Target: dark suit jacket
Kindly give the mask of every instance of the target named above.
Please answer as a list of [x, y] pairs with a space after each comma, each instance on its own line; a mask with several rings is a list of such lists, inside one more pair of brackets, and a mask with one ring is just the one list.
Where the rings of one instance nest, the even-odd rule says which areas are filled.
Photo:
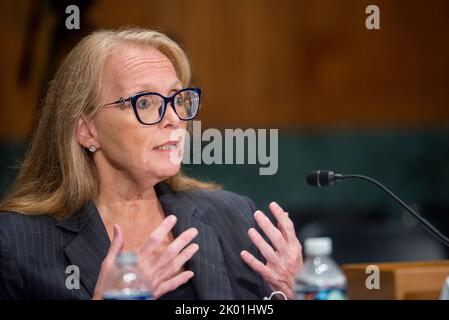
[[[0, 212], [0, 299], [88, 299], [92, 297], [103, 259], [107, 253], [110, 243], [106, 230], [94, 202], [89, 202], [74, 216], [66, 220], [58, 221], [46, 215], [28, 216], [12, 212]], [[270, 290], [262, 278], [244, 263], [240, 256], [241, 250], [247, 249], [260, 259], [260, 254], [247, 236], [247, 230], [255, 224], [252, 215], [255, 210], [254, 205], [248, 198], [224, 191], [209, 192], [203, 190], [175, 193], [163, 182], [155, 186], [157, 194], [165, 213], [177, 215], [178, 220], [173, 231], [175, 237], [193, 225], [200, 232], [194, 241], [201, 247], [186, 266], [196, 274], [191, 281], [200, 299], [261, 299], [269, 294]], [[66, 289], [66, 278], [74, 272], [65, 270], [70, 265], [77, 265], [80, 271], [80, 289]]]

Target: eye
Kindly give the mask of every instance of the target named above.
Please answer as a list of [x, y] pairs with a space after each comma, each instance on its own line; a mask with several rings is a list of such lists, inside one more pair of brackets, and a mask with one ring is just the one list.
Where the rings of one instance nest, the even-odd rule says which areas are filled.
[[184, 105], [184, 101], [183, 97], [179, 96], [178, 95], [175, 99], [175, 104], [178, 106], [182, 106]]
[[147, 109], [151, 107], [152, 106], [152, 102], [149, 98], [145, 97], [141, 97], [137, 102], [137, 108], [142, 109]]

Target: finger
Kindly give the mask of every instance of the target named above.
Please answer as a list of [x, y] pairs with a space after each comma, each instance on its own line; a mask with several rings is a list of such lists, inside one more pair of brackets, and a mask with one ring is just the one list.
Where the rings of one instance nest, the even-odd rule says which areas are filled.
[[155, 291], [153, 294], [154, 295], [156, 299], [168, 292], [172, 291], [176, 289], [190, 280], [194, 275], [195, 274], [191, 271], [185, 271], [171, 279], [162, 283]]
[[163, 267], [167, 264], [171, 262], [177, 255], [178, 257], [179, 252], [189, 244], [198, 234], [198, 230], [195, 228], [189, 228], [176, 238], [173, 242], [169, 244], [160, 257], [157, 264], [158, 267]]
[[277, 264], [279, 259], [277, 255], [273, 249], [265, 240], [256, 229], [252, 228], [251, 227], [248, 231], [249, 236], [252, 241], [262, 254], [266, 260], [271, 262], [272, 263]]
[[174, 259], [170, 263], [170, 264], [164, 267], [162, 272], [160, 276], [160, 282], [166, 281], [168, 279], [178, 272], [185, 264], [188, 261], [198, 252], [199, 248], [198, 244], [194, 243], [188, 246]]
[[113, 238], [107, 254], [105, 258], [102, 263], [101, 268], [94, 291], [93, 298], [94, 300], [98, 300], [102, 298], [102, 292], [104, 284], [105, 278], [109, 272], [110, 269], [114, 263], [116, 257], [123, 249], [124, 244], [124, 240], [122, 232], [118, 225], [114, 225]]
[[149, 251], [151, 252], [153, 249], [160, 245], [172, 229], [176, 223], [177, 219], [174, 215], [170, 215], [164, 219], [162, 223], [155, 229], [145, 241], [143, 245], [140, 247], [139, 252], [142, 253]]
[[245, 263], [246, 263], [255, 271], [260, 275], [267, 281], [272, 283], [276, 281], [276, 280], [273, 275], [273, 272], [264, 264], [252, 255], [252, 254], [245, 250], [243, 250], [240, 254]]
[[287, 249], [286, 246], [286, 240], [283, 235], [279, 229], [275, 227], [265, 214], [259, 210], [255, 212], [254, 216], [257, 223], [262, 230], [268, 237], [273, 245], [276, 249], [283, 252]]
[[108, 263], [114, 261], [116, 257], [122, 250], [124, 246], [124, 241], [123, 234], [120, 227], [116, 224], [115, 224], [113, 228], [113, 238], [111, 242], [111, 244], [106, 257], [106, 260], [108, 260]]
[[270, 210], [277, 221], [278, 222], [278, 226], [280, 230], [289, 243], [293, 240], [296, 240], [296, 234], [295, 230], [294, 225], [291, 219], [289, 218], [288, 213], [283, 210], [278, 203], [275, 202], [271, 202], [269, 206]]

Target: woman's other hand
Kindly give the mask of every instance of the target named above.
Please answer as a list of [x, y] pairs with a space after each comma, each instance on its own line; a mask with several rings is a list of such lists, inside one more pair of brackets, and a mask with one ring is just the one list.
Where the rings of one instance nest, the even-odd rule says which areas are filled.
[[254, 270], [261, 275], [273, 291], [281, 291], [290, 299], [295, 299], [294, 286], [295, 276], [299, 271], [303, 265], [302, 252], [302, 248], [295, 231], [293, 223], [286, 212], [276, 203], [272, 202], [269, 206], [270, 210], [277, 221], [277, 227], [273, 225], [266, 215], [259, 210], [255, 212], [254, 216], [258, 225], [267, 236], [273, 245], [273, 247], [266, 241], [256, 229], [252, 228], [248, 229], [248, 234], [251, 240], [260, 251], [266, 260], [265, 264], [260, 261], [247, 251], [243, 250], [241, 254], [242, 259]]

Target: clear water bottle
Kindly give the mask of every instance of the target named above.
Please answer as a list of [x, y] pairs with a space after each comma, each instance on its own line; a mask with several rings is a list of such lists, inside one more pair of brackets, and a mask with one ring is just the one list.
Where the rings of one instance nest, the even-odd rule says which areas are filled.
[[123, 252], [116, 257], [115, 264], [105, 281], [105, 286], [103, 292], [103, 300], [153, 300], [153, 297], [146, 285], [143, 277], [138, 266], [138, 258], [136, 254], [131, 252]]
[[332, 250], [332, 240], [326, 236], [319, 238], [309, 238], [304, 241], [304, 246], [306, 257], [303, 268], [296, 278], [295, 282], [296, 300], [342, 300], [346, 299], [346, 285], [347, 281], [345, 276], [334, 260], [331, 258]]

